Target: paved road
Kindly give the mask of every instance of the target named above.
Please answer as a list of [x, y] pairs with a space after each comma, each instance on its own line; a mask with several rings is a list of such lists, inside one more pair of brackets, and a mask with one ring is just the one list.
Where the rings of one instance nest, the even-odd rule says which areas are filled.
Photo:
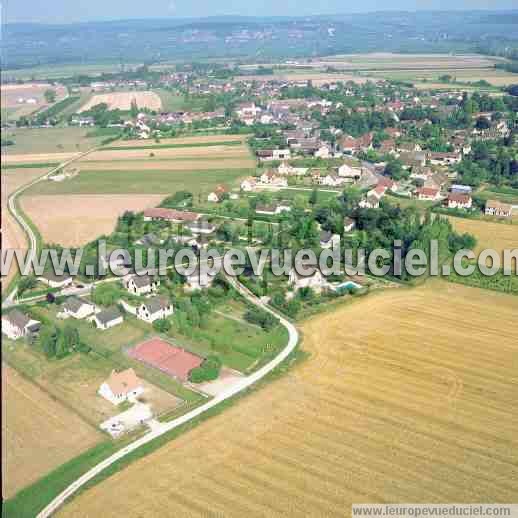
[[[72, 163], [95, 151], [100, 148], [96, 147], [83, 153], [79, 154], [71, 159], [62, 163], [45, 174], [29, 183], [22, 186], [12, 193], [8, 199], [8, 209], [27, 235], [29, 240], [29, 245], [27, 253], [27, 259], [31, 262], [33, 261], [37, 252], [37, 241], [36, 236], [30, 226], [18, 210], [16, 206], [16, 200], [19, 195], [34, 185], [42, 181], [48, 180], [49, 176], [66, 167]], [[12, 305], [17, 292], [16, 286], [11, 293], [6, 298], [3, 303], [4, 308]]]
[[230, 284], [245, 297], [248, 301], [279, 318], [280, 322], [287, 330], [289, 334], [288, 343], [278, 356], [254, 373], [244, 378], [221, 393], [213, 399], [178, 418], [166, 423], [155, 424], [150, 432], [109, 457], [87, 472], [71, 484], [37, 515], [37, 518], [45, 518], [50, 516], [72, 495], [88, 482], [108, 467], [145, 444], [195, 418], [226, 400], [245, 390], [261, 379], [282, 363], [295, 349], [299, 340], [299, 333], [293, 324], [267, 306], [234, 278], [227, 277]]

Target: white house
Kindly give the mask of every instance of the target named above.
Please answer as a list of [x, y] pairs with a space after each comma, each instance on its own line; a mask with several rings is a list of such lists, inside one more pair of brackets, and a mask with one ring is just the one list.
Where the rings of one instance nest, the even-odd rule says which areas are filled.
[[78, 297], [69, 297], [65, 302], [62, 308], [65, 315], [78, 319], [82, 319], [86, 318], [91, 315], [95, 312], [95, 305]]
[[319, 182], [321, 185], [333, 187], [337, 187], [343, 185], [346, 181], [346, 179], [342, 177], [334, 175], [329, 174], [327, 175], [319, 178]]
[[415, 193], [418, 199], [424, 201], [436, 201], [441, 199], [441, 193], [439, 188], [427, 187], [422, 187], [417, 189]]
[[491, 216], [503, 217], [508, 218], [512, 217], [513, 211], [513, 206], [496, 200], [487, 200], [485, 208], [485, 214]]
[[117, 405], [125, 401], [135, 402], [137, 397], [144, 392], [144, 389], [142, 383], [132, 368], [130, 368], [121, 372], [112, 371], [109, 378], [102, 384], [98, 391], [99, 395], [100, 395], [115, 405]]
[[147, 294], [155, 292], [160, 285], [160, 281], [158, 278], [154, 278], [148, 275], [139, 276], [135, 275], [130, 277], [126, 284], [126, 288], [129, 293], [141, 296]]
[[334, 247], [339, 246], [340, 242], [340, 236], [337, 234], [333, 234], [332, 232], [324, 230], [320, 232], [320, 246], [324, 249], [328, 249]]
[[288, 149], [281, 149], [277, 150], [275, 148], [272, 152], [272, 156], [273, 160], [285, 160], [290, 159], [291, 155], [291, 151]]
[[115, 308], [110, 308], [102, 311], [94, 315], [93, 319], [98, 329], [105, 330], [115, 326], [123, 323], [123, 317], [121, 313]]
[[466, 194], [451, 193], [448, 195], [447, 204], [448, 208], [453, 209], [470, 209], [472, 206], [472, 200], [471, 196]]
[[271, 205], [257, 205], [255, 211], [257, 214], [270, 215], [278, 215], [284, 212], [290, 212], [292, 207], [282, 202], [278, 202], [280, 203], [275, 203]]
[[344, 224], [344, 232], [351, 232], [356, 229], [356, 221], [352, 219], [353, 218], [345, 217], [343, 222]]
[[287, 187], [288, 185], [287, 179], [283, 177], [278, 175], [273, 171], [267, 171], [260, 176], [260, 183], [266, 185], [277, 187]]
[[173, 314], [173, 306], [167, 298], [157, 296], [147, 300], [137, 308], [137, 318], [149, 323], [153, 323], [155, 320], [164, 319]]
[[69, 274], [58, 275], [51, 271], [43, 273], [41, 276], [37, 277], [39, 281], [47, 285], [52, 288], [63, 288], [72, 284], [73, 280]]
[[40, 328], [40, 322], [32, 319], [17, 309], [14, 309], [2, 315], [2, 333], [6, 335], [9, 339], [14, 340], [37, 333]]
[[217, 227], [213, 224], [204, 219], [201, 219], [195, 222], [189, 223], [186, 226], [192, 234], [197, 235], [201, 234], [202, 235], [209, 235], [215, 232]]
[[338, 176], [354, 180], [359, 180], [362, 176], [362, 172], [361, 168], [357, 168], [349, 166], [349, 165], [345, 163], [339, 167], [338, 170]]
[[240, 186], [242, 191], [247, 192], [251, 192], [255, 190], [257, 182], [255, 178], [253, 177], [249, 177], [242, 181]]
[[310, 288], [319, 293], [328, 286], [328, 284], [325, 278], [322, 274], [320, 270], [316, 269], [313, 274], [307, 276], [303, 276], [298, 273], [295, 269], [292, 269], [289, 276], [289, 285], [293, 287], [295, 291], [297, 291], [303, 288]]

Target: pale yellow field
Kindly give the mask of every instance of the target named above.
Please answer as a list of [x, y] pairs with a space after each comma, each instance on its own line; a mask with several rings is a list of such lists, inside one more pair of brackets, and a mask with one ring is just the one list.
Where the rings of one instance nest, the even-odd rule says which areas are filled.
[[239, 140], [245, 142], [249, 135], [205, 135], [203, 136], [193, 136], [161, 139], [158, 143], [151, 139], [145, 140], [122, 140], [111, 145], [119, 147], [148, 146], [158, 145], [156, 146], [165, 145], [196, 144], [230, 141], [235, 141]]
[[457, 232], [464, 233], [469, 233], [475, 236], [478, 241], [475, 252], [478, 253], [483, 250], [489, 248], [494, 249], [500, 252], [505, 249], [513, 249], [518, 248], [518, 225], [505, 224], [450, 217], [449, 218]]
[[332, 82], [346, 82], [351, 81], [359, 84], [363, 84], [370, 80], [375, 81], [379, 79], [350, 74], [343, 74], [339, 73], [335, 74], [306, 71], [300, 71], [302, 72], [284, 73], [277, 73], [273, 75], [250, 75], [238, 77], [235, 78], [234, 82], [251, 81], [271, 81], [275, 80], [284, 81], [306, 81], [311, 80], [314, 85], [317, 86]]
[[152, 516], [160, 514], [195, 517], [350, 516], [352, 503], [392, 502], [514, 502], [518, 493], [518, 423], [516, 361], [518, 350], [518, 298], [437, 281], [414, 290], [399, 289], [373, 295], [330, 313], [313, 318], [303, 325], [304, 347], [312, 356], [288, 374], [144, 458], [137, 461], [81, 495], [57, 514], [68, 517], [101, 516]]
[[[1, 175], [1, 209], [2, 231], [2, 249], [26, 249], [27, 244], [24, 232], [11, 215], [8, 209], [7, 203], [9, 195], [23, 185], [28, 183], [32, 180], [48, 172], [48, 169], [42, 168], [31, 168], [27, 169], [22, 169], [2, 170]], [[2, 279], [2, 287], [7, 286], [14, 275], [16, 270], [13, 266], [8, 275]]]
[[86, 244], [104, 234], [110, 234], [114, 229], [118, 217], [126, 211], [141, 211], [148, 208], [157, 206], [165, 196], [149, 194], [137, 195], [115, 194], [113, 195], [55, 195], [25, 196], [20, 199], [21, 206], [31, 220], [35, 222], [45, 242], [67, 246], [78, 246]]
[[240, 158], [249, 156], [248, 150], [243, 146], [236, 146], [214, 145], [216, 146], [202, 147], [168, 148], [148, 149], [104, 150], [92, 153], [81, 159], [81, 162], [113, 160], [156, 159], [191, 158], [205, 158], [209, 159], [226, 158]]
[[71, 159], [80, 154], [78, 153], [72, 153], [47, 153], [25, 154], [8, 154], [2, 155], [2, 166], [7, 168], [10, 164], [31, 163], [60, 163]]
[[153, 170], [190, 171], [190, 170], [197, 171], [229, 169], [235, 169], [254, 168], [256, 163], [253, 158], [227, 158], [226, 155], [221, 155], [208, 159], [203, 160], [161, 159], [155, 159], [151, 158], [128, 161], [123, 160], [109, 161], [89, 161], [81, 162], [80, 167], [81, 171], [93, 170], [100, 171], [110, 171], [114, 170], [133, 171], [140, 171], [152, 168]]
[[25, 379], [13, 369], [2, 365], [2, 392], [3, 404], [2, 441], [3, 493], [4, 497], [10, 497], [24, 487], [92, 446], [102, 438], [101, 433], [49, 396], [35, 385]]
[[118, 109], [127, 111], [130, 110], [132, 101], [135, 100], [138, 107], [157, 111], [161, 110], [162, 106], [160, 98], [156, 93], [149, 91], [132, 91], [128, 92], [117, 92], [101, 94], [96, 94], [83, 105], [79, 111], [79, 113], [87, 111], [94, 106], [105, 102], [110, 110]]
[[[65, 87], [61, 85], [55, 86], [43, 83], [28, 83], [24, 84], [8, 84], [2, 85], [1, 94], [1, 108], [9, 108], [13, 110], [10, 114], [10, 118], [17, 118], [25, 115], [29, 115], [38, 110], [49, 106], [44, 97], [44, 92], [49, 89], [54, 90], [56, 94], [56, 102], [65, 98], [67, 91]], [[36, 102], [30, 103], [25, 102], [30, 99]]]

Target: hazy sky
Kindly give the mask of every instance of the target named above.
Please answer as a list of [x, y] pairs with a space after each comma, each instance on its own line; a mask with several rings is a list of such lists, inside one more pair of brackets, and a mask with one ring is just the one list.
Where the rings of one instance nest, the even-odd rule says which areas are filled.
[[192, 17], [222, 15], [226, 14], [245, 15], [296, 15], [325, 14], [387, 10], [460, 9], [510, 9], [518, 7], [517, 0], [332, 0], [320, 2], [310, 0], [137, 0], [3, 0], [2, 18], [4, 22], [16, 22], [27, 21], [48, 23], [129, 18]]

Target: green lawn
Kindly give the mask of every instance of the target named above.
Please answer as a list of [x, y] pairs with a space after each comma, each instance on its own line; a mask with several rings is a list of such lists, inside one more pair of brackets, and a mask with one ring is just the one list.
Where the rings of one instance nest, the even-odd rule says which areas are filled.
[[277, 354], [280, 349], [286, 345], [288, 338], [287, 330], [280, 325], [269, 331], [264, 330], [243, 320], [242, 316], [245, 310], [244, 303], [234, 301], [233, 302], [218, 306], [208, 320], [208, 326], [204, 329], [194, 329], [190, 338], [180, 334], [174, 329], [169, 334], [178, 344], [191, 351], [203, 356], [215, 354], [220, 357], [224, 365], [242, 372], [248, 372], [263, 364]]
[[39, 194], [103, 194], [128, 193], [149, 194], [153, 193], [160, 194], [167, 194], [182, 190], [186, 190], [194, 193], [207, 192], [212, 188], [221, 183], [229, 185], [236, 183], [239, 178], [246, 177], [253, 173], [254, 169], [240, 169], [197, 171], [183, 171], [151, 170], [137, 171], [101, 171], [93, 170], [83, 171], [73, 179], [62, 182], [42, 182], [32, 187], [27, 193], [32, 195]]

